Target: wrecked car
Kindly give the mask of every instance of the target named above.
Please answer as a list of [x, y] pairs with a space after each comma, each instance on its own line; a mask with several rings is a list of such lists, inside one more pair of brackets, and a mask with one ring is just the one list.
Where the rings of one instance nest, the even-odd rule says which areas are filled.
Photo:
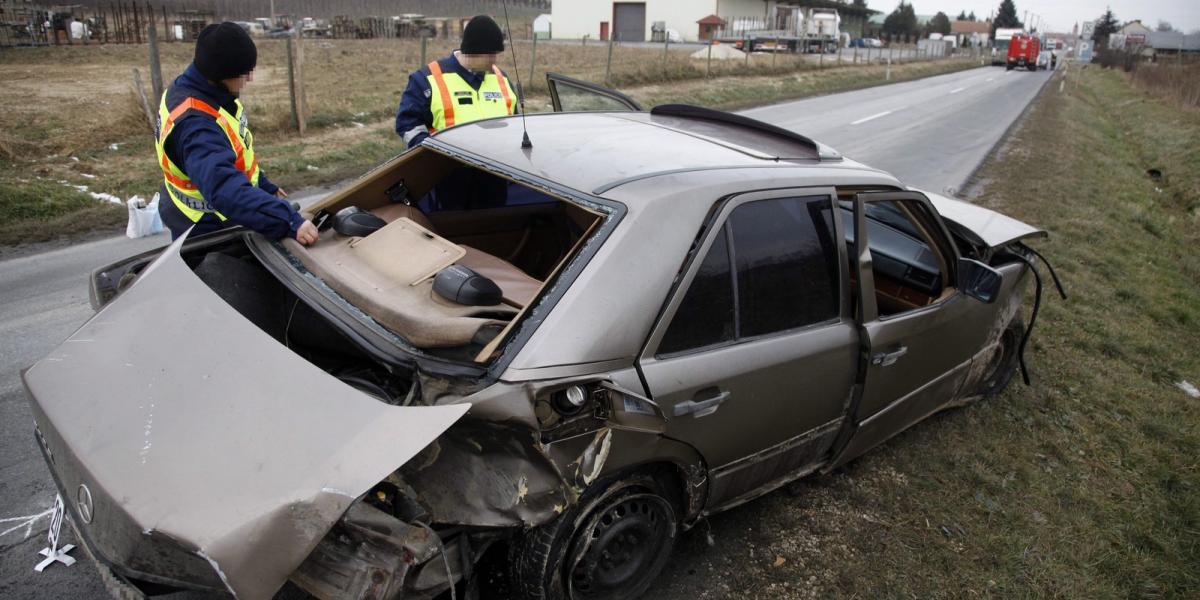
[[999, 393], [1018, 369], [1029, 332], [1021, 302], [1032, 277], [1041, 291], [1038, 254], [1025, 243], [1046, 232], [985, 208], [918, 190], [796, 133], [733, 114], [676, 104], [645, 111], [617, 92], [552, 76], [554, 112], [473, 122], [446, 129], [306, 209], [321, 233], [309, 248], [235, 228], [189, 239], [96, 270], [90, 288], [96, 315], [24, 375], [40, 444], [74, 528], [108, 582], [127, 595], [192, 589], [266, 599], [287, 585], [320, 598], [422, 598], [478, 591], [498, 572], [512, 598], [632, 598], [648, 590], [684, 529], [796, 479], [844, 464], [939, 410]]

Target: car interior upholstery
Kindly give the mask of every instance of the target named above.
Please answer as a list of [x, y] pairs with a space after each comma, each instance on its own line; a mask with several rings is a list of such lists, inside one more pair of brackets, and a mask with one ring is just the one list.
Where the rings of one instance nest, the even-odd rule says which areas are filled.
[[[305, 267], [352, 304], [418, 348], [440, 348], [486, 344], [536, 298], [545, 283], [572, 253], [578, 243], [600, 219], [599, 215], [538, 190], [498, 179], [501, 198], [489, 206], [448, 209], [427, 200], [440, 179], [460, 175], [465, 167], [450, 158], [430, 152], [411, 152], [363, 178], [331, 203], [321, 202], [313, 218], [319, 225], [319, 240], [307, 248], [289, 239], [283, 244]], [[434, 276], [453, 265], [460, 265], [496, 284], [501, 291], [502, 301], [494, 306], [464, 306], [433, 292]], [[331, 227], [333, 213], [353, 205], [382, 219], [384, 225], [362, 237], [342, 235]]]

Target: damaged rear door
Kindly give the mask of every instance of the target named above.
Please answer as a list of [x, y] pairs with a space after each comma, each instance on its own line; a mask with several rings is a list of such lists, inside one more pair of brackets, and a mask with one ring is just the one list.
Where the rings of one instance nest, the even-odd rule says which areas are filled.
[[841, 239], [840, 218], [832, 209], [833, 190], [826, 187], [743, 194], [728, 201], [716, 216], [653, 333], [639, 364], [651, 395], [668, 417], [666, 434], [697, 447], [708, 464], [711, 482], [707, 511], [737, 503], [763, 487], [788, 478], [817, 462], [828, 451], [840, 426], [854, 378], [858, 353], [858, 332], [849, 311], [845, 246], [835, 241]]
[[131, 287], [22, 376], [31, 399], [38, 441], [79, 532], [98, 558], [126, 577], [183, 587], [228, 591], [242, 598], [268, 598], [279, 588], [353, 501], [431, 442], [466, 412], [468, 406], [400, 407], [387, 405], [347, 386], [289, 350], [253, 325], [198, 279], [178, 254], [186, 235], [165, 251]]

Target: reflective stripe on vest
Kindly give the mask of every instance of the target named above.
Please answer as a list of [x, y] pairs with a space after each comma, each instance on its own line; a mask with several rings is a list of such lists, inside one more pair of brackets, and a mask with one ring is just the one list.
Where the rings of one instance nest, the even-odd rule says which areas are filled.
[[175, 206], [193, 222], [198, 222], [206, 213], [212, 213], [224, 222], [227, 218], [212, 207], [211, 203], [207, 201], [187, 174], [170, 160], [165, 151], [165, 143], [177, 122], [188, 110], [196, 110], [212, 117], [225, 133], [235, 156], [235, 167], [246, 175], [251, 184], [258, 186], [259, 170], [253, 147], [253, 137], [243, 119], [244, 109], [236, 98], [237, 115], [231, 114], [223, 108], [215, 108], [207, 103], [192, 97], [187, 98], [173, 109], [168, 110], [165, 92], [160, 103], [160, 131], [156, 141], [156, 152], [159, 165], [163, 173], [166, 189]]
[[[428, 65], [430, 73], [427, 77], [431, 90], [430, 107], [433, 119], [430, 129], [433, 132], [455, 125], [483, 119], [509, 115], [513, 114], [515, 93], [510, 83], [498, 66], [493, 65], [492, 72], [485, 75], [479, 89], [475, 90], [458, 73], [445, 73], [435, 60]], [[468, 103], [459, 103], [460, 99], [469, 99]]]

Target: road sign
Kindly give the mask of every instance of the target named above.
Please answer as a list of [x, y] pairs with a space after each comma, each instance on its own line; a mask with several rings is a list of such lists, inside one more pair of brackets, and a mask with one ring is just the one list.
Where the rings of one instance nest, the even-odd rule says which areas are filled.
[[1093, 56], [1093, 42], [1089, 40], [1080, 40], [1076, 49], [1076, 62], [1091, 63]]
[[1095, 26], [1095, 22], [1084, 22], [1082, 26], [1082, 32], [1081, 30], [1080, 38], [1084, 40], [1090, 40], [1093, 38]]

